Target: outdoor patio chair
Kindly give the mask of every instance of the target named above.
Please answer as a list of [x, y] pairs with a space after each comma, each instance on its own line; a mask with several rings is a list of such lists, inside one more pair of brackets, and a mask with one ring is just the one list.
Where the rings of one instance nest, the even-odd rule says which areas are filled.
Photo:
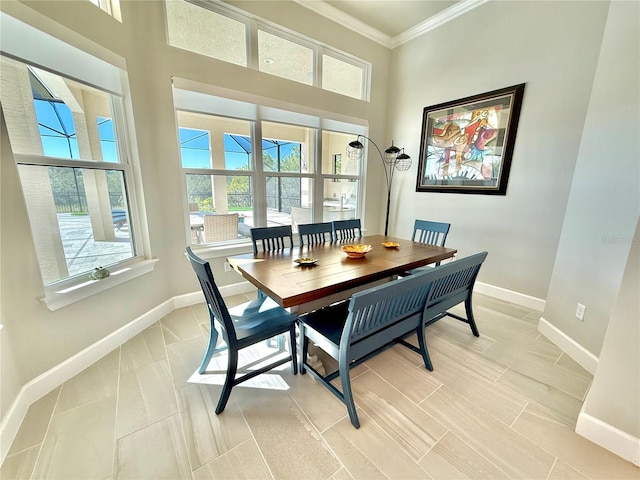
[[331, 222], [325, 222], [323, 223], [316, 223], [302, 224], [298, 225], [299, 240], [300, 246], [321, 244], [332, 240], [332, 231], [333, 227]]
[[333, 240], [336, 241], [344, 240], [358, 237], [362, 236], [361, 225], [361, 220], [357, 218], [355, 219], [341, 220], [337, 220], [332, 222], [333, 228]]
[[203, 216], [204, 234], [204, 242], [209, 243], [221, 241], [238, 239], [238, 231], [239, 213], [230, 213], [228, 214], [212, 214]]
[[[224, 410], [233, 387], [245, 381], [290, 361], [293, 375], [297, 374], [296, 351], [296, 315], [288, 312], [266, 296], [228, 309], [214, 281], [209, 263], [195, 255], [189, 246], [186, 250], [191, 265], [199, 280], [209, 312], [210, 322], [210, 330], [209, 343], [198, 371], [202, 374], [212, 373], [207, 368], [214, 354], [228, 349], [228, 362], [224, 384], [214, 413], [219, 414]], [[238, 376], [238, 352], [243, 349], [289, 332], [289, 341], [290, 351], [287, 357], [278, 359], [260, 368]], [[258, 365], [273, 357], [272, 355], [252, 361], [251, 365]], [[216, 348], [220, 334], [225, 345]]]

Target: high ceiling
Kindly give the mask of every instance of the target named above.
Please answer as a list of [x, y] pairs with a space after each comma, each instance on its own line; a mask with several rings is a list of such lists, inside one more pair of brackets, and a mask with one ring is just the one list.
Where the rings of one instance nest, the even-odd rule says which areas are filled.
[[450, 1], [440, 0], [349, 0], [327, 0], [325, 2], [349, 15], [359, 19], [389, 37], [394, 37], [423, 22], [455, 4], [457, 0]]
[[386, 46], [392, 48], [405, 42], [452, 19], [489, 0], [294, 0], [300, 4]]

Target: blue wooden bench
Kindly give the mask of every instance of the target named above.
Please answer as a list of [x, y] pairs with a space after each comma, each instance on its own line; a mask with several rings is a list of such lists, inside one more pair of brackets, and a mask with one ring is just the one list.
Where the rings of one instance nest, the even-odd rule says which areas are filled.
[[[487, 252], [478, 254], [356, 293], [347, 301], [332, 305], [299, 317], [300, 333], [300, 371], [303, 375], [307, 370], [345, 404], [352, 424], [359, 429], [359, 423], [352, 394], [349, 373], [351, 369], [396, 343], [401, 344], [421, 354], [426, 368], [433, 370], [425, 340], [425, 327], [448, 315], [468, 323], [474, 335], [479, 336], [473, 316], [471, 298], [474, 283]], [[308, 346], [309, 340], [339, 362], [337, 371], [324, 375], [313, 368], [307, 361]], [[465, 301], [467, 318], [447, 313], [448, 308]], [[416, 333], [419, 347], [406, 342], [404, 338]], [[330, 382], [339, 377], [341, 382], [341, 391]]]

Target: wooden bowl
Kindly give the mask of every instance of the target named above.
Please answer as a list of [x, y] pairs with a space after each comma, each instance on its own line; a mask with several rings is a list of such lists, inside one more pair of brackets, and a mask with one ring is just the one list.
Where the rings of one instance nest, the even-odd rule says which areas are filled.
[[348, 244], [350, 245], [345, 245], [341, 247], [342, 251], [350, 258], [361, 258], [365, 256], [368, 252], [372, 250], [372, 246], [368, 244]]

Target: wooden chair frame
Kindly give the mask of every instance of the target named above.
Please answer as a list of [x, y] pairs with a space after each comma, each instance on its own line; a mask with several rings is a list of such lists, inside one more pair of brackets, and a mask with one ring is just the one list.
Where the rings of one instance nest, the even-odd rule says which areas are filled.
[[302, 224], [298, 225], [299, 241], [300, 246], [306, 245], [315, 245], [324, 243], [333, 239], [333, 226], [331, 222], [325, 222], [319, 223]]
[[[297, 374], [296, 341], [296, 316], [288, 312], [267, 297], [258, 298], [250, 302], [228, 309], [214, 281], [209, 263], [195, 255], [190, 247], [186, 248], [187, 255], [200, 283], [208, 308], [210, 319], [210, 333], [209, 342], [198, 371], [202, 374], [206, 374], [209, 363], [215, 352], [228, 349], [228, 364], [223, 387], [215, 412], [217, 414], [221, 413], [224, 409], [234, 386], [290, 361], [293, 375]], [[289, 333], [290, 347], [290, 355], [237, 377], [238, 363], [238, 354], [240, 350], [285, 333]], [[217, 348], [218, 337], [221, 333], [226, 347]]]

